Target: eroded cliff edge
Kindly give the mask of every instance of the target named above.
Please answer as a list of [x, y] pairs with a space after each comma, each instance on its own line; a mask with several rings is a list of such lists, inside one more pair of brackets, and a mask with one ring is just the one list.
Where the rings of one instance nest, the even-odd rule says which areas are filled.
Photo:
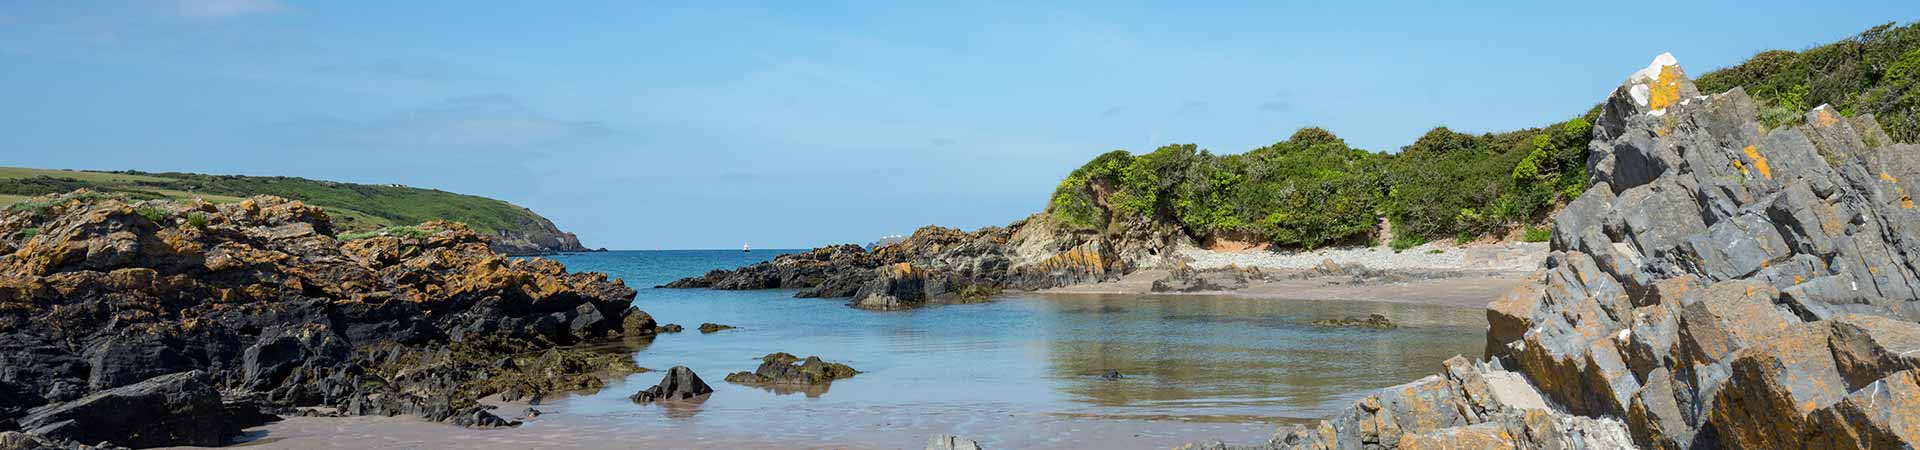
[[1824, 105], [1805, 114], [1803, 124], [1768, 129], [1760, 123], [1754, 102], [1742, 89], [1702, 96], [1671, 56], [1663, 55], [1612, 93], [1594, 130], [1587, 192], [1555, 217], [1551, 254], [1534, 281], [1490, 304], [1486, 360], [1453, 359], [1444, 364], [1445, 373], [1374, 393], [1336, 417], [1312, 425], [1285, 428], [1260, 447], [1293, 449], [1540, 448], [1774, 449], [1779, 448], [1912, 448], [1920, 439], [1920, 311], [1920, 217], [1910, 194], [1920, 176], [1920, 146], [1892, 143], [1871, 117], [1846, 117]]

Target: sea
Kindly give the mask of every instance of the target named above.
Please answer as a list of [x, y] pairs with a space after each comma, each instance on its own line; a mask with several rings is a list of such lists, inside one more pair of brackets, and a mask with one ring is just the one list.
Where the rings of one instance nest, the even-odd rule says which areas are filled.
[[[1438, 372], [1442, 361], [1457, 354], [1478, 355], [1484, 345], [1485, 319], [1483, 309], [1398, 302], [1314, 301], [1230, 296], [1007, 293], [984, 303], [935, 306], [905, 311], [874, 312], [847, 307], [845, 299], [794, 298], [794, 290], [729, 291], [653, 288], [672, 280], [763, 261], [795, 250], [623, 251], [553, 255], [571, 270], [605, 272], [639, 291], [632, 303], [662, 323], [680, 324], [687, 330], [625, 347], [639, 365], [655, 371], [617, 379], [601, 392], [550, 399], [538, 407], [553, 412], [521, 427], [535, 434], [546, 428], [686, 448], [921, 448], [931, 435], [952, 434], [979, 441], [987, 448], [1164, 448], [1211, 439], [1242, 443], [1262, 442], [1282, 427], [1331, 416], [1371, 390], [1409, 382]], [[773, 390], [726, 383], [726, 373], [754, 370], [761, 355], [784, 352], [848, 364], [862, 373], [818, 390]], [[654, 384], [674, 365], [691, 368], [716, 390], [701, 403], [636, 406], [625, 397]], [[1383, 313], [1402, 326], [1391, 330], [1312, 326], [1313, 320]], [[703, 322], [737, 327], [708, 335], [695, 330]]]

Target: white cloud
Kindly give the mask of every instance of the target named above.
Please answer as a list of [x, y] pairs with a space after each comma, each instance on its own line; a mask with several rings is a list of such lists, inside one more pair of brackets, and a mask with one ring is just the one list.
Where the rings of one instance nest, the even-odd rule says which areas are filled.
[[289, 6], [277, 0], [175, 0], [176, 12], [183, 17], [202, 19], [215, 19], [282, 12], [288, 10]]
[[534, 111], [513, 97], [501, 93], [455, 98], [388, 116], [366, 120], [355, 120], [332, 117], [312, 117], [274, 124], [263, 129], [270, 138], [290, 144], [305, 144], [382, 147], [389, 146], [515, 146], [547, 144], [598, 138], [611, 133], [608, 127], [598, 122], [561, 120], [547, 117]]

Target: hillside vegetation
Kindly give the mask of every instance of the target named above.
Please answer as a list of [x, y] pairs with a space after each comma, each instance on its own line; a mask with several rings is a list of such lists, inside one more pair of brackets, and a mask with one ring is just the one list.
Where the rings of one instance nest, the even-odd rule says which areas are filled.
[[81, 188], [138, 199], [199, 198], [218, 203], [236, 201], [247, 196], [263, 194], [295, 199], [325, 208], [346, 236], [366, 236], [386, 229], [404, 233], [405, 227], [433, 220], [464, 222], [477, 231], [492, 236], [496, 250], [514, 254], [584, 250], [570, 233], [561, 232], [548, 220], [523, 207], [490, 198], [403, 186], [356, 184], [288, 177], [264, 177], [183, 173], [101, 172], [0, 167], [0, 205], [19, 206], [31, 196], [70, 192]]
[[[1547, 126], [1500, 133], [1468, 134], [1438, 126], [1394, 154], [1353, 148], [1329, 131], [1304, 127], [1287, 140], [1239, 154], [1217, 155], [1191, 144], [1169, 145], [1139, 156], [1122, 150], [1103, 154], [1071, 173], [1054, 191], [1047, 210], [1065, 226], [1088, 232], [1119, 230], [1136, 221], [1175, 223], [1196, 239], [1266, 243], [1286, 249], [1373, 243], [1390, 235], [1394, 248], [1405, 248], [1436, 239], [1468, 240], [1517, 234], [1528, 240], [1545, 240], [1548, 234], [1539, 226], [1557, 208], [1579, 195], [1587, 178], [1586, 163], [1595, 109]], [[1845, 40], [1799, 52], [1774, 50], [1760, 53], [1744, 63], [1698, 77], [1700, 91], [1717, 93], [1741, 86], [1762, 104], [1767, 125], [1780, 126], [1798, 120], [1799, 113], [1826, 102], [1849, 115], [1872, 114], [1896, 140], [1912, 142], [1920, 133], [1920, 28], [1887, 24]]]

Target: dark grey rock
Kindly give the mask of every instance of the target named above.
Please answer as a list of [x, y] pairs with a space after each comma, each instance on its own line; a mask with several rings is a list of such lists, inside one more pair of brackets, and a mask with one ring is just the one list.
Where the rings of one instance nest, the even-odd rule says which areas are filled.
[[690, 369], [684, 366], [675, 366], [667, 371], [661, 382], [656, 385], [636, 393], [628, 398], [631, 402], [643, 404], [664, 401], [692, 400], [712, 393], [713, 389], [702, 380]]

